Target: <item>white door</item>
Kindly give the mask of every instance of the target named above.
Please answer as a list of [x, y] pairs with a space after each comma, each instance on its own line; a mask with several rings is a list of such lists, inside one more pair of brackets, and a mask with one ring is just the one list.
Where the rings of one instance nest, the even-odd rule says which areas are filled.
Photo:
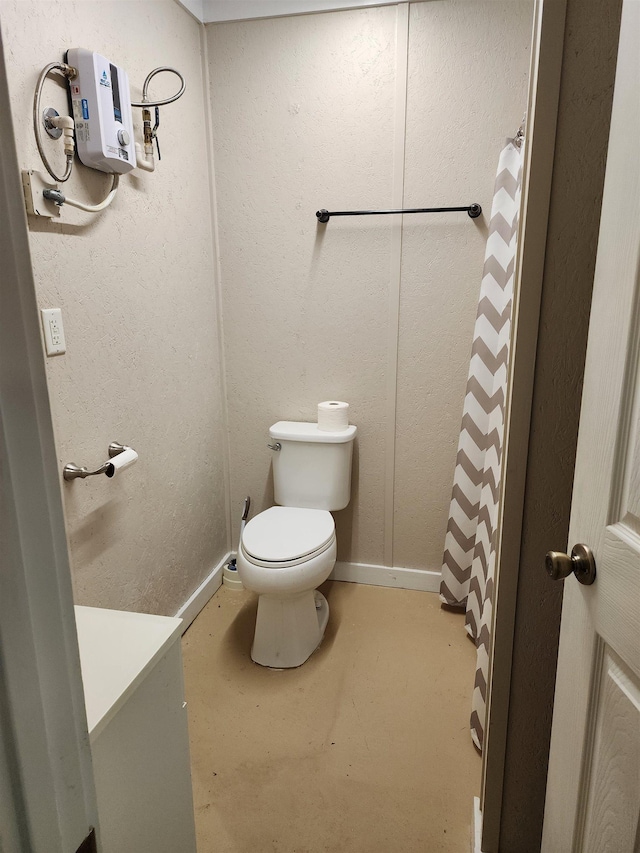
[[591, 317], [568, 547], [583, 543], [593, 550], [598, 571], [594, 585], [582, 586], [573, 574], [565, 580], [564, 598], [542, 853], [640, 853], [640, 210], [640, 1], [625, 0], [624, 4]]

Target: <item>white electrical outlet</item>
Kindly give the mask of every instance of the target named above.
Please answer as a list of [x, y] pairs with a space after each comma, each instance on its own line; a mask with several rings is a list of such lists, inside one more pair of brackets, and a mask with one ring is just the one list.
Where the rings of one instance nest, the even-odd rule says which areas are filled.
[[41, 309], [42, 320], [45, 342], [46, 354], [50, 356], [62, 354], [66, 352], [66, 345], [62, 320], [61, 310], [57, 307], [52, 309]]

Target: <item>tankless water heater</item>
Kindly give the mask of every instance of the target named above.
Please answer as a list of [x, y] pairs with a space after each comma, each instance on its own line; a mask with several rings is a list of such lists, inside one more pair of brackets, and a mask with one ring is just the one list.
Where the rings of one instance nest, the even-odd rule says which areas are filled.
[[123, 174], [137, 167], [128, 76], [125, 71], [97, 53], [81, 48], [67, 50], [66, 62], [77, 70], [77, 75], [69, 80], [70, 96], [75, 128], [77, 153], [83, 164], [104, 172]]

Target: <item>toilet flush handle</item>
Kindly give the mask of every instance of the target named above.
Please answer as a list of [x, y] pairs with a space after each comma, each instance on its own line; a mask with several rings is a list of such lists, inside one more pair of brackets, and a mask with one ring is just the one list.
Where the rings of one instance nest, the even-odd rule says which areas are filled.
[[281, 443], [279, 442], [274, 443], [276, 444], [268, 444], [267, 446], [274, 451], [280, 451], [282, 447]]

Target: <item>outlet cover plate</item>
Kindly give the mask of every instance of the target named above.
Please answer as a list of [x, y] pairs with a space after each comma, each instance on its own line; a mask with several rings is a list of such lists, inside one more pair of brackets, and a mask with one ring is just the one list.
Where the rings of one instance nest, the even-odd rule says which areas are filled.
[[62, 319], [61, 309], [56, 308], [50, 309], [41, 309], [41, 314], [44, 336], [46, 353], [48, 356], [59, 355], [66, 352], [66, 344]]

